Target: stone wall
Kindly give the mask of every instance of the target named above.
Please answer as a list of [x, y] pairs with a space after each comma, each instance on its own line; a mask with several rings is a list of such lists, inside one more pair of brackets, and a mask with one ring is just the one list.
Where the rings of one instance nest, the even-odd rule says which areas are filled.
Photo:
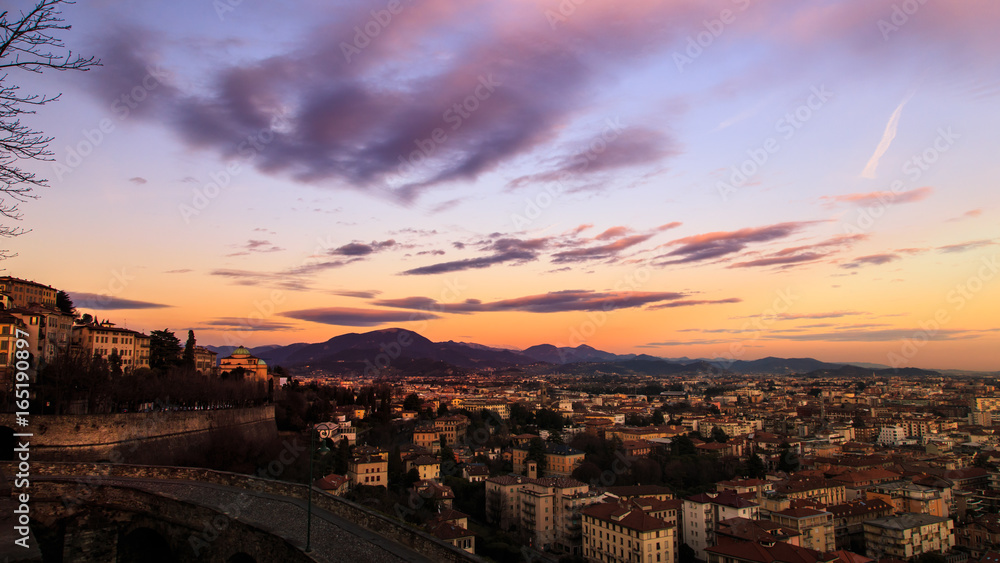
[[251, 408], [187, 411], [161, 411], [146, 413], [121, 413], [97, 415], [32, 415], [30, 427], [21, 429], [14, 425], [14, 414], [0, 412], [0, 425], [35, 433], [31, 440], [32, 460], [59, 461], [98, 461], [172, 464], [193, 448], [203, 448], [209, 444], [212, 431], [235, 431], [250, 441], [273, 441], [277, 436], [273, 404]]
[[[153, 530], [171, 546], [170, 560], [180, 563], [226, 563], [233, 553], [244, 552], [259, 562], [278, 561], [293, 563], [311, 563], [315, 560], [280, 535], [280, 530], [264, 529], [227, 517], [217, 510], [133, 489], [107, 485], [93, 485], [88, 488], [86, 504], [71, 501], [79, 494], [79, 484], [70, 482], [35, 481], [35, 495], [32, 499], [33, 528], [45, 533], [46, 546], [42, 549], [49, 552], [49, 557], [69, 561], [113, 562], [119, 560], [117, 551], [120, 540], [139, 528]], [[210, 541], [196, 542], [192, 538], [204, 538], [204, 523], [216, 521], [222, 515], [225, 526], [216, 529]]]
[[[190, 480], [230, 486], [252, 491], [294, 498], [305, 499], [308, 491], [305, 485], [254, 477], [246, 475], [195, 468], [88, 463], [33, 463], [31, 471], [35, 479], [47, 476], [92, 476]], [[314, 505], [356, 523], [365, 528], [405, 546], [435, 561], [453, 563], [483, 562], [481, 558], [457, 548], [411, 525], [405, 524], [358, 504], [314, 488], [313, 493]], [[0, 474], [12, 474], [15, 465], [10, 462], [0, 462]]]

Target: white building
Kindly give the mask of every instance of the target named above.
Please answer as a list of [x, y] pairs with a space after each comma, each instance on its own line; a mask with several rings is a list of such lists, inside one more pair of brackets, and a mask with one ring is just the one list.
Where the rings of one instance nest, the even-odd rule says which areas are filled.
[[708, 560], [706, 548], [716, 545], [715, 531], [719, 521], [731, 518], [744, 518], [754, 520], [759, 519], [759, 507], [757, 503], [747, 500], [731, 489], [715, 493], [703, 493], [686, 498], [683, 502], [682, 519], [683, 541], [695, 550], [696, 557], [701, 560]]

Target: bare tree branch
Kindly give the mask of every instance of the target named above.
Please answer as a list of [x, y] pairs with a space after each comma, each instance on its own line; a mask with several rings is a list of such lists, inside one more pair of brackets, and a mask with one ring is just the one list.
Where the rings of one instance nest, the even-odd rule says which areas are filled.
[[[95, 57], [86, 57], [72, 53], [54, 33], [71, 29], [60, 16], [61, 5], [75, 3], [69, 0], [40, 0], [29, 12], [22, 12], [14, 19], [7, 10], [0, 12], [0, 74], [0, 215], [7, 219], [17, 221], [23, 217], [18, 204], [38, 197], [33, 192], [34, 188], [46, 186], [47, 180], [18, 167], [19, 160], [51, 161], [53, 154], [48, 148], [52, 138], [30, 128], [21, 121], [21, 116], [35, 113], [34, 108], [57, 100], [61, 95], [30, 94], [22, 93], [18, 86], [9, 83], [11, 69], [39, 73], [47, 69], [61, 71], [71, 70], [86, 71], [101, 64]], [[13, 237], [26, 233], [25, 229], [0, 224], [0, 237]], [[14, 256], [6, 250], [0, 250], [0, 260]]]

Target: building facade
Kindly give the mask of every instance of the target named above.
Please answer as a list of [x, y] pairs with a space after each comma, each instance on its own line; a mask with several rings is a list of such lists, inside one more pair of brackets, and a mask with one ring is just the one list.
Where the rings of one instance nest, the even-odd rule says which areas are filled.
[[583, 528], [583, 556], [590, 561], [613, 563], [625, 562], [652, 563], [673, 563], [677, 550], [677, 540], [676, 527], [668, 522], [652, 516], [633, 506], [619, 503], [600, 503], [586, 507], [581, 511]]
[[244, 346], [240, 346], [234, 350], [230, 355], [220, 360], [219, 368], [220, 372], [232, 372], [233, 370], [242, 369], [248, 378], [266, 379], [268, 367], [265, 361], [256, 357]]
[[31, 281], [9, 276], [1, 276], [0, 281], [0, 294], [6, 295], [12, 307], [23, 307], [35, 303], [52, 307], [56, 307], [57, 290], [49, 286]]
[[123, 369], [129, 369], [148, 368], [150, 355], [150, 336], [124, 328], [119, 328], [113, 323], [106, 321], [99, 324], [93, 323], [73, 326], [73, 348], [88, 356], [98, 356], [107, 358], [115, 353], [120, 357]]
[[719, 521], [734, 518], [744, 518], [754, 520], [759, 518], [759, 505], [732, 491], [728, 490], [716, 493], [703, 493], [686, 498], [683, 502], [683, 541], [693, 549], [697, 558], [703, 560], [707, 558], [706, 548], [716, 544], [715, 530]]
[[877, 560], [887, 557], [906, 560], [924, 553], [949, 551], [955, 544], [955, 537], [953, 531], [954, 523], [950, 518], [921, 514], [904, 514], [895, 516], [871, 520], [864, 523], [866, 555]]

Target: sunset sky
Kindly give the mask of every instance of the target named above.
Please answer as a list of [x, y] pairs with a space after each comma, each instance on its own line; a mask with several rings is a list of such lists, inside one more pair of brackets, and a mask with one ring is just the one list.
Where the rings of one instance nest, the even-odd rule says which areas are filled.
[[76, 52], [100, 56], [104, 65], [86, 73], [10, 74], [24, 92], [63, 94], [25, 121], [53, 138], [54, 163], [24, 163], [51, 183], [22, 208], [28, 234], [3, 242], [17, 257], [4, 261], [5, 273], [68, 290], [81, 310], [139, 331], [195, 329], [199, 344], [289, 344], [396, 325], [430, 337], [519, 349], [541, 343], [590, 346], [614, 352], [749, 360], [771, 355], [937, 368], [1000, 370], [1000, 191], [996, 186], [1000, 156], [1000, 4], [992, 0], [807, 0], [634, 0], [376, 1], [286, 3], [234, 0], [121, 3], [104, 0], [66, 6], [62, 15], [74, 28], [59, 35]]

